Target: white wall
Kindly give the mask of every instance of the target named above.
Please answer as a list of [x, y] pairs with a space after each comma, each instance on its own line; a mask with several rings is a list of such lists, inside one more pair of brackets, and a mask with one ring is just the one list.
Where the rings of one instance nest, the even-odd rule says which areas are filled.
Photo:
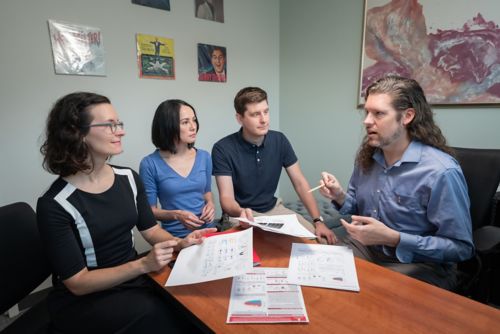
[[[131, 0], [17, 0], [0, 2], [0, 158], [0, 206], [17, 201], [26, 201], [35, 208], [37, 198], [45, 190], [55, 177], [42, 170], [39, 149], [46, 116], [56, 99], [68, 93], [79, 90], [94, 91], [110, 97], [121, 118], [125, 121], [127, 135], [124, 139], [124, 153], [114, 158], [112, 163], [138, 168], [140, 159], [154, 149], [150, 141], [150, 124], [157, 105], [167, 98], [181, 98], [191, 103], [197, 110], [200, 121], [200, 129], [197, 146], [210, 152], [213, 142], [238, 129], [232, 104], [235, 93], [246, 85], [259, 85], [268, 91], [273, 112], [271, 116], [274, 128], [279, 126], [279, 0], [225, 0], [225, 24], [194, 18], [194, 0], [171, 0], [171, 12], [131, 4]], [[47, 23], [48, 18], [101, 28], [106, 56], [106, 77], [55, 75]], [[174, 39], [175, 46], [176, 80], [139, 79], [135, 47], [135, 33], [153, 34]], [[228, 80], [226, 84], [197, 81], [197, 46], [199, 42], [227, 47]]]
[[[352, 171], [354, 158], [364, 132], [361, 124], [363, 111], [356, 108], [362, 40], [363, 12], [364, 0], [310, 0], [306, 2], [299, 0], [280, 1], [280, 118], [281, 130], [286, 133], [294, 146], [305, 174], [310, 183], [316, 184], [319, 179], [319, 173], [324, 170], [334, 172], [346, 187]], [[435, 118], [449, 142], [453, 146], [485, 148], [500, 148], [500, 108], [497, 106], [488, 108], [466, 108], [460, 107], [434, 108]], [[282, 178], [281, 194], [284, 199], [295, 199], [296, 196], [289, 182]], [[500, 12], [500, 4], [495, 0], [489, 0], [492, 4], [496, 4]]]
[[[55, 100], [65, 94], [78, 90], [90, 90], [109, 96], [126, 125], [125, 153], [113, 159], [114, 163], [137, 168], [141, 158], [154, 149], [149, 140], [150, 123], [156, 106], [166, 98], [182, 98], [193, 104], [197, 110], [201, 125], [197, 146], [209, 151], [215, 141], [238, 128], [234, 118], [232, 100], [237, 90], [248, 85], [262, 86], [269, 94], [272, 128], [284, 131], [293, 144], [307, 178], [312, 184], [316, 183], [322, 170], [334, 171], [345, 185], [352, 171], [353, 159], [362, 136], [361, 113], [356, 107], [363, 19], [363, 0], [251, 0], [225, 0], [225, 24], [194, 18], [194, 0], [171, 0], [171, 12], [134, 5], [127, 0], [32, 0], [0, 1], [0, 206], [17, 201], [25, 201], [35, 207], [37, 198], [55, 178], [41, 169], [41, 157], [38, 151], [46, 116]], [[48, 18], [101, 28], [106, 55], [107, 77], [62, 76], [54, 74], [47, 23]], [[462, 146], [500, 148], [500, 110], [496, 108], [457, 108], [435, 108], [437, 121], [452, 145]], [[176, 81], [138, 79], [135, 50], [135, 33], [153, 34], [175, 39]], [[197, 42], [226, 46], [228, 53], [228, 82], [224, 84], [197, 82], [196, 47]], [[285, 199], [297, 199], [285, 176], [279, 189]]]
[[[109, 97], [126, 125], [125, 152], [113, 159], [113, 163], [138, 168], [140, 159], [154, 149], [150, 141], [150, 124], [157, 105], [167, 98], [179, 98], [188, 101], [197, 109], [200, 125], [197, 147], [210, 151], [215, 141], [237, 129], [232, 101], [237, 91], [246, 85], [258, 85], [267, 90], [270, 96], [270, 106], [275, 111], [271, 116], [274, 127], [279, 127], [279, 0], [225, 0], [225, 24], [194, 18], [194, 0], [171, 0], [171, 12], [131, 4], [130, 0], [15, 0], [17, 1], [0, 1], [0, 205], [25, 200], [35, 209], [37, 199], [55, 178], [42, 169], [39, 151], [46, 117], [54, 101], [69, 92], [86, 90], [100, 93]], [[55, 75], [47, 23], [48, 18], [101, 28], [106, 56], [106, 77], [71, 76]], [[139, 79], [135, 51], [135, 33], [151, 34], [175, 39], [176, 81]], [[228, 83], [197, 82], [197, 46], [199, 42], [227, 47]], [[137, 232], [136, 247], [140, 253], [149, 247]], [[51, 282], [47, 281], [38, 288], [47, 287]], [[216, 196], [215, 183], [213, 189]]]

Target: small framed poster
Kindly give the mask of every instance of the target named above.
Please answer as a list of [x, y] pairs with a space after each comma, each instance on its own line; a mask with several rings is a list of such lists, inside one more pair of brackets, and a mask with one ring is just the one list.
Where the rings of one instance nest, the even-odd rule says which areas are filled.
[[141, 34], [136, 34], [137, 56], [139, 71], [139, 76], [142, 78], [169, 79], [175, 79], [174, 40], [168, 38], [151, 35]]

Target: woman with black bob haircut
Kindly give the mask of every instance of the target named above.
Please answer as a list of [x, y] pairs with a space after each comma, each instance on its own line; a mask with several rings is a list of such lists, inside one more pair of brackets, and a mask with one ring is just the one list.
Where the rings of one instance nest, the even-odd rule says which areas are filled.
[[[153, 118], [151, 135], [153, 144], [156, 148], [154, 152], [142, 159], [140, 166], [140, 174], [145, 186], [148, 201], [156, 219], [161, 221], [162, 227], [173, 235], [179, 237], [184, 237], [196, 229], [215, 226], [214, 220], [215, 212], [211, 189], [212, 162], [208, 152], [194, 147], [199, 124], [195, 109], [187, 102], [176, 99], [163, 101], [158, 107]], [[161, 207], [156, 206], [159, 200]]]
[[[93, 93], [79, 92], [66, 95], [57, 101], [48, 116], [45, 141], [41, 147], [44, 169], [59, 176], [37, 203], [37, 218], [40, 235], [52, 267], [54, 288], [49, 294], [48, 305], [54, 329], [64, 333], [143, 333], [155, 331], [159, 328], [175, 333], [185, 329], [188, 323], [181, 323], [174, 310], [163, 300], [145, 274], [162, 268], [171, 261], [173, 251], [201, 242], [204, 234], [216, 229], [198, 230], [181, 239], [172, 236], [157, 224], [146, 198], [143, 186], [138, 175], [130, 168], [108, 165], [109, 158], [122, 152], [121, 138], [125, 135], [124, 126], [108, 98]], [[138, 258], [134, 247], [133, 232], [134, 226], [153, 247], [145, 257]]]

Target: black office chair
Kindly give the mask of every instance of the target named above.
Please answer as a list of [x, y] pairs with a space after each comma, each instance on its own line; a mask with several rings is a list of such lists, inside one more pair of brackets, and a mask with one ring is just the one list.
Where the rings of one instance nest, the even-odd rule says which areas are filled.
[[[466, 180], [471, 204], [470, 210], [472, 221], [473, 238], [476, 251], [476, 260], [469, 261], [459, 264], [459, 269], [470, 274], [469, 284], [462, 285], [461, 293], [470, 296], [479, 301], [487, 303], [490, 298], [490, 293], [494, 283], [491, 276], [495, 270], [499, 270], [500, 258], [500, 228], [494, 220], [500, 218], [495, 216], [497, 206], [496, 202], [499, 197], [497, 191], [500, 181], [500, 149], [484, 149], [462, 148], [455, 147], [455, 151]], [[473, 262], [480, 262], [479, 266]]]
[[[1, 269], [0, 280], [0, 314], [2, 314], [18, 303], [51, 275], [49, 264], [43, 251], [36, 222], [36, 215], [32, 208], [26, 203], [20, 202], [0, 207], [0, 265]], [[21, 315], [12, 323], [2, 331], [2, 334], [13, 333], [48, 333], [50, 326], [50, 319], [45, 298]]]

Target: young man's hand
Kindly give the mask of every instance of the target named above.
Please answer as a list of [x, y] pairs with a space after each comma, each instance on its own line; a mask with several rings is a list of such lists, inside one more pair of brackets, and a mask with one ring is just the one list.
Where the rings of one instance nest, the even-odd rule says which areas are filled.
[[326, 239], [328, 244], [331, 245], [337, 243], [338, 241], [335, 235], [325, 224], [321, 222], [317, 222], [316, 224], [315, 222], [315, 233], [319, 240], [320, 240], [324, 237]]

